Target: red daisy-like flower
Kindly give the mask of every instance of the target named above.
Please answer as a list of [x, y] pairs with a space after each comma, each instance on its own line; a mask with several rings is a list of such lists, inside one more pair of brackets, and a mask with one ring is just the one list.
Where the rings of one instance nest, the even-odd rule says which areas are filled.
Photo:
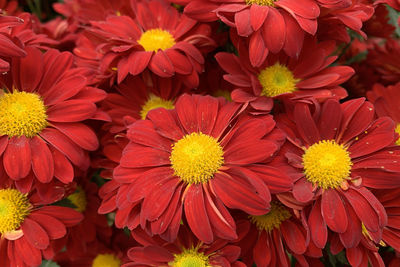
[[89, 167], [88, 151], [96, 150], [98, 146], [98, 141], [94, 132], [82, 122], [88, 119], [107, 119], [104, 114], [98, 111], [95, 102], [105, 99], [106, 95], [104, 91], [86, 86], [86, 79], [80, 75], [80, 70], [73, 67], [71, 54], [66, 52], [62, 53], [55, 50], [50, 50], [44, 53], [35, 48], [27, 47], [26, 50], [28, 54], [24, 59], [12, 59], [10, 72], [0, 77], [0, 83], [3, 89], [0, 95], [0, 159], [9, 178], [15, 181], [28, 177], [31, 185], [32, 180], [47, 183], [53, 180], [53, 176], [65, 184], [72, 181], [74, 177], [74, 166], [84, 170]]
[[[115, 197], [118, 207], [125, 208], [125, 222], [132, 225], [139, 223], [152, 234], [161, 234], [167, 241], [173, 241], [179, 228], [183, 211], [190, 228], [197, 237], [208, 244], [218, 237], [232, 240], [237, 238], [235, 223], [227, 208], [242, 210], [251, 215], [263, 215], [269, 210], [270, 192], [275, 193], [290, 190], [292, 183], [291, 178], [282, 173], [277, 169], [261, 163], [271, 159], [277, 151], [284, 139], [283, 133], [275, 128], [275, 123], [270, 115], [260, 118], [238, 118], [243, 109], [239, 104], [228, 103], [225, 99], [194, 95], [190, 96], [186, 94], [177, 99], [174, 110], [160, 108], [149, 112], [146, 120], [137, 121], [129, 126], [127, 137], [131, 140], [123, 152], [119, 166], [114, 171], [113, 178], [118, 182], [127, 185]], [[115, 186], [108, 191], [116, 190]]]
[[[394, 146], [397, 136], [394, 131], [395, 126], [393, 121], [387, 117], [382, 117], [375, 120], [375, 114], [373, 105], [363, 99], [354, 99], [341, 104], [336, 100], [327, 100], [323, 105], [318, 104], [296, 103], [284, 114], [279, 114], [277, 118], [278, 127], [286, 132], [288, 141], [285, 148], [281, 150], [287, 166], [281, 165], [281, 169], [286, 169], [289, 174], [297, 179], [293, 187], [292, 195], [295, 201], [302, 203], [307, 207], [302, 210], [308, 221], [312, 239], [317, 247], [324, 248], [328, 234], [328, 227], [333, 233], [338, 234], [341, 242], [345, 248], [353, 248], [361, 241], [362, 223], [371, 235], [374, 241], [380, 242], [383, 228], [387, 223], [387, 216], [384, 208], [377, 198], [371, 193], [370, 189], [395, 188], [400, 185], [399, 175], [400, 169], [398, 163], [400, 159], [397, 152], [398, 148]], [[277, 197], [288, 206], [292, 205], [290, 198], [286, 195], [282, 197]]]
[[315, 39], [307, 39], [306, 44], [300, 54], [298, 59], [292, 58], [282, 53], [268, 56], [266, 60], [259, 67], [255, 68], [250, 65], [246, 50], [242, 51], [239, 46], [239, 57], [229, 53], [223, 52], [217, 54], [216, 59], [220, 65], [228, 74], [224, 75], [224, 79], [233, 84], [237, 89], [232, 92], [232, 99], [237, 102], [242, 103], [249, 102], [254, 109], [268, 111], [272, 108], [272, 98], [284, 95], [293, 98], [299, 98], [312, 96], [320, 100], [324, 100], [330, 97], [341, 99], [347, 96], [346, 90], [339, 85], [350, 78], [354, 72], [352, 68], [347, 66], [328, 66], [336, 60], [337, 56], [330, 56], [336, 47], [330, 42], [325, 42], [317, 44]]
[[94, 21], [89, 29], [90, 34], [96, 34], [97, 50], [101, 50], [104, 55], [100, 63], [100, 69], [105, 71], [116, 69], [118, 84], [129, 74], [137, 75], [148, 69], [160, 77], [170, 77], [175, 76], [182, 80], [190, 89], [197, 86], [199, 82], [198, 74], [203, 70], [204, 59], [199, 49], [204, 48], [214, 47], [215, 43], [209, 36], [211, 31], [208, 25], [200, 25], [195, 21], [181, 14], [174, 8], [161, 1], [145, 1], [134, 3], [135, 18], [127, 16], [108, 16], [106, 21]]
[[287, 250], [301, 265], [306, 267], [307, 259], [302, 255], [306, 253], [309, 255], [317, 258], [322, 256], [322, 250], [317, 248], [308, 249], [308, 245], [313, 246], [309, 242], [309, 235], [300, 221], [290, 210], [277, 200], [271, 201], [271, 209], [267, 214], [259, 216], [248, 216], [237, 221], [238, 227], [249, 229], [246, 235], [242, 238], [238, 244], [242, 251], [241, 258], [246, 262], [247, 266], [251, 266], [254, 262], [258, 267], [277, 266], [289, 266], [290, 261], [286, 252]]
[[[370, 5], [362, 4], [357, 0], [350, 1], [344, 0], [334, 1], [326, 1], [304, 0], [299, 1], [285, 0], [212, 0], [197, 0], [193, 1], [181, 0], [171, 2], [178, 2], [186, 5], [184, 11], [185, 14], [201, 21], [213, 21], [219, 19], [231, 27], [235, 28], [238, 35], [242, 37], [249, 37], [248, 46], [250, 61], [253, 66], [259, 67], [265, 59], [269, 52], [277, 53], [283, 50], [291, 57], [297, 57], [303, 45], [304, 38], [307, 34], [314, 35], [317, 31], [318, 24], [317, 19], [329, 13], [328, 21], [336, 20], [345, 25], [353, 29], [359, 29], [366, 18], [363, 15], [366, 8], [369, 12], [369, 17], [373, 14], [373, 9]], [[357, 9], [351, 8], [357, 3]]]
[[54, 257], [55, 252], [52, 243], [66, 235], [67, 227], [71, 227], [78, 224], [83, 218], [80, 213], [70, 208], [64, 207], [43, 205], [35, 193], [24, 194], [13, 188], [2, 188], [0, 191], [0, 207], [1, 211], [0, 216], [0, 251], [1, 265], [5, 267], [10, 267], [19, 266], [23, 267], [28, 266], [39, 266], [42, 261], [42, 257], [49, 259]]
[[239, 246], [229, 245], [227, 241], [219, 239], [210, 244], [206, 245], [199, 240], [185, 227], [181, 227], [177, 238], [174, 243], [166, 243], [163, 239], [152, 238], [140, 229], [132, 231], [132, 237], [143, 245], [140, 247], [134, 247], [128, 250], [127, 254], [131, 262], [122, 265], [122, 267], [141, 266], [169, 266], [173, 267], [190, 266], [200, 266], [215, 267], [219, 266], [230, 267], [242, 267], [247, 266], [242, 262], [238, 261], [240, 250]]

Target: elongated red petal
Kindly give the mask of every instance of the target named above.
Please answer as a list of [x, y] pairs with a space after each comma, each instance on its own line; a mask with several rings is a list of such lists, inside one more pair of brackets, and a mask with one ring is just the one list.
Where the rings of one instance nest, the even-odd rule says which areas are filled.
[[209, 220], [206, 210], [204, 200], [204, 193], [201, 184], [193, 184], [189, 186], [186, 192], [184, 202], [184, 207], [186, 218], [191, 229], [196, 236], [201, 240], [206, 243], [211, 243], [214, 239], [213, 234]]
[[32, 159], [32, 169], [39, 181], [43, 183], [47, 183], [51, 181], [53, 177], [54, 173], [54, 160], [52, 155], [46, 143], [42, 139], [38, 137], [33, 137], [35, 138], [30, 139], [30, 143]]
[[343, 233], [347, 230], [348, 220], [346, 210], [344, 206], [341, 198], [338, 194], [334, 189], [328, 189], [323, 192], [322, 196], [321, 205], [321, 209], [322, 215], [325, 221], [329, 228], [335, 232], [339, 233]]
[[315, 244], [318, 248], [324, 248], [326, 244], [327, 240], [328, 233], [327, 229], [326, 224], [321, 214], [321, 203], [320, 201], [316, 201], [310, 213], [308, 220], [308, 222], [311, 234], [312, 239]]
[[24, 221], [21, 226], [22, 232], [23, 230], [24, 235], [30, 244], [39, 249], [46, 249], [49, 244], [49, 237], [45, 230], [35, 221], [27, 217]]
[[31, 149], [29, 144], [29, 140], [23, 136], [21, 137], [14, 137], [8, 140], [8, 144], [3, 156], [3, 162], [4, 168], [6, 172], [11, 179], [17, 180], [23, 178], [27, 176], [31, 168]]

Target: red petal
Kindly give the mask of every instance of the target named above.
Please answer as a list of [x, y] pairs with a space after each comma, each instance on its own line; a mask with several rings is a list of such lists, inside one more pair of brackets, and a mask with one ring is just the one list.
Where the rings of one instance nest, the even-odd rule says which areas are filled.
[[35, 221], [27, 217], [24, 221], [21, 226], [21, 228], [24, 234], [24, 236], [28, 241], [30, 244], [39, 249], [45, 249], [48, 247], [49, 243], [49, 237], [44, 229]]
[[0, 156], [2, 155], [6, 148], [8, 144], [8, 140], [9, 140], [8, 136], [1, 136], [0, 139]]
[[159, 51], [155, 53], [151, 59], [149, 64], [149, 68], [152, 72], [161, 77], [170, 77], [175, 74], [175, 70], [173, 65], [170, 59], [166, 54], [164, 51], [160, 50]]
[[313, 185], [309, 182], [304, 177], [300, 179], [295, 183], [294, 182], [293, 191], [293, 195], [295, 198], [297, 200], [304, 203], [311, 201], [314, 196], [313, 189]]
[[331, 230], [338, 233], [343, 233], [347, 230], [348, 220], [346, 210], [344, 206], [341, 198], [338, 194], [334, 189], [327, 189], [322, 193], [321, 208], [322, 215], [326, 223]]
[[54, 162], [54, 176], [58, 178], [59, 180], [65, 184], [71, 183], [74, 177], [74, 171], [72, 166], [69, 160], [60, 152], [56, 149], [52, 148], [50, 148]]
[[134, 142], [145, 146], [152, 147], [169, 152], [171, 151], [171, 141], [159, 135], [155, 130], [152, 122], [148, 120], [140, 120], [130, 125], [127, 133], [127, 137]]
[[318, 75], [308, 78], [305, 79], [297, 83], [296, 86], [300, 89], [312, 89], [327, 86], [339, 79], [341, 77], [337, 74], [326, 74], [322, 75]]
[[352, 206], [360, 221], [362, 221], [368, 230], [372, 232], [376, 232], [380, 230], [379, 217], [377, 213], [373, 208], [365, 197], [361, 193], [360, 194], [356, 188], [350, 187], [348, 190], [343, 192], [343, 194]]
[[223, 204], [219, 199], [213, 199], [208, 191], [207, 186], [203, 186], [205, 193], [205, 204], [207, 213], [214, 231], [218, 237], [229, 240], [233, 240], [238, 238], [236, 231], [236, 226], [234, 221], [232, 217], [229, 212]]
[[29, 141], [30, 140], [23, 136], [21, 137], [14, 137], [8, 140], [8, 144], [3, 156], [3, 162], [4, 168], [6, 172], [11, 179], [17, 180], [25, 177], [29, 174], [31, 167], [31, 151]]
[[25, 49], [27, 56], [23, 58], [18, 59], [19, 62], [18, 69], [15, 73], [19, 74], [19, 78], [18, 80], [20, 83], [18, 88], [21, 91], [32, 91], [36, 89], [38, 85], [41, 80], [43, 72], [43, 56], [42, 52], [38, 49], [31, 46], [25, 47]]
[[53, 177], [54, 173], [54, 163], [52, 155], [46, 143], [42, 139], [38, 137], [33, 137], [35, 138], [30, 139], [30, 143], [32, 159], [32, 168], [35, 175], [39, 181], [43, 183], [47, 183], [51, 181]]
[[180, 121], [187, 133], [198, 132], [197, 113], [197, 106], [195, 102], [193, 97], [187, 94], [183, 94], [185, 95], [180, 96], [176, 102], [176, 106], [175, 104], [177, 114]]
[[275, 143], [267, 140], [250, 140], [246, 142], [240, 142], [242, 143], [237, 142], [228, 146], [227, 147], [224, 152], [224, 158], [225, 164], [230, 164], [237, 165], [257, 163], [260, 162], [274, 154], [277, 151], [278, 147]]
[[348, 219], [348, 223], [347, 230], [343, 234], [339, 234], [340, 240], [343, 245], [345, 248], [349, 248], [357, 246], [360, 241], [362, 237], [361, 227], [361, 223], [359, 219], [355, 213], [352, 207], [348, 204], [344, 203], [346, 208]]
[[270, 8], [266, 19], [263, 26], [263, 34], [265, 38], [266, 47], [273, 53], [278, 53], [283, 47], [285, 42], [286, 36], [286, 31], [285, 22], [282, 16], [278, 10], [274, 8]]
[[376, 120], [367, 130], [366, 135], [362, 137], [358, 140], [353, 143], [348, 149], [352, 158], [360, 157], [379, 150], [392, 144], [394, 140], [394, 131], [395, 125], [392, 119], [388, 117], [381, 117]]
[[254, 31], [256, 31], [262, 26], [265, 21], [268, 14], [269, 8], [270, 7], [258, 5], [251, 5], [250, 8], [250, 15], [251, 25]]
[[95, 113], [97, 108], [94, 104], [85, 100], [67, 100], [50, 107], [47, 111], [49, 121], [60, 122], [74, 122], [86, 120], [91, 118]]
[[[249, 47], [249, 58], [252, 66], [258, 67], [262, 65], [264, 62], [269, 52], [264, 41], [264, 39], [262, 35], [262, 31], [261, 30], [253, 33], [250, 38]], [[251, 5], [253, 6], [251, 7], [255, 6], [257, 5]]]
[[285, 220], [287, 221], [282, 222], [280, 229], [283, 237], [287, 246], [296, 254], [302, 254], [307, 250], [305, 233], [303, 233], [300, 229], [298, 225], [289, 220]]
[[[22, 237], [12, 242], [15, 245], [13, 253], [17, 259], [22, 260], [27, 264], [30, 266], [39, 266], [42, 262], [42, 255], [40, 250], [36, 248], [27, 241], [27, 238]], [[9, 265], [12, 266], [25, 266], [27, 265], [21, 263], [17, 263], [14, 265]], [[10, 250], [10, 245], [9, 248]]]
[[87, 126], [82, 123], [59, 123], [53, 122], [52, 125], [54, 127], [67, 136], [79, 146], [86, 150], [93, 151], [97, 149], [99, 145], [97, 137], [95, 133]]
[[131, 53], [128, 60], [129, 64], [129, 72], [133, 75], [137, 75], [141, 73], [145, 70], [148, 65], [153, 54], [153, 52], [145, 51], [136, 51]]
[[53, 217], [54, 217], [60, 221], [67, 227], [71, 227], [76, 225], [79, 223], [83, 220], [83, 215], [80, 213], [70, 208], [58, 206], [43, 206], [37, 211], [43, 214], [47, 215]]
[[170, 177], [172, 178], [166, 181], [163, 180], [157, 183], [152, 185], [152, 189], [153, 191], [148, 194], [144, 199], [142, 205], [141, 214], [146, 220], [151, 221], [158, 219], [165, 210], [170, 208], [169, 205], [172, 198], [179, 183], [181, 182], [179, 178], [175, 177]]
[[218, 107], [219, 107], [217, 99], [209, 96], [205, 96], [199, 98], [197, 106], [197, 122], [199, 131], [205, 134], [209, 135], [213, 129], [217, 118], [218, 112]]
[[295, 122], [300, 135], [307, 143], [307, 144], [311, 145], [318, 142], [320, 139], [319, 131], [318, 130], [314, 120], [312, 116], [311, 115], [308, 105], [303, 103], [299, 103], [295, 105], [294, 114], [294, 122]]
[[183, 137], [183, 134], [181, 130], [176, 124], [176, 122], [169, 111], [164, 109], [155, 109], [150, 111], [147, 115], [147, 119], [151, 120], [154, 124], [154, 127], [157, 132], [161, 135], [172, 140], [177, 141]]
[[130, 167], [134, 168], [145, 167], [157, 166], [168, 165], [170, 164], [170, 158], [169, 160], [170, 153], [156, 149], [156, 148], [141, 146], [132, 143], [126, 147], [123, 152], [120, 163], [121, 167]]
[[211, 243], [214, 239], [213, 234], [207, 213], [205, 207], [203, 191], [201, 184], [193, 184], [188, 186], [185, 196], [184, 203], [184, 207], [186, 218], [191, 229], [196, 236], [202, 241], [206, 243]]
[[62, 133], [52, 128], [47, 128], [41, 132], [40, 136], [70, 159], [72, 163], [79, 167], [84, 165], [86, 160], [86, 156], [83, 150]]
[[176, 72], [177, 73], [184, 75], [188, 75], [192, 73], [193, 69], [192, 63], [189, 60], [186, 56], [179, 52], [175, 49], [169, 49], [165, 51], [165, 52], [168, 57], [171, 61], [173, 65]]
[[[220, 198], [225, 205], [230, 208], [235, 209], [239, 209], [244, 211], [252, 215], [263, 215], [267, 213], [269, 209], [268, 202], [257, 194], [255, 189], [250, 184], [246, 184], [238, 177], [232, 177], [225, 173], [217, 172], [214, 177], [214, 178], [210, 180], [210, 184], [212, 189], [215, 193], [216, 197]], [[229, 183], [229, 187], [225, 186]]]
[[339, 101], [333, 100], [327, 100], [323, 106], [322, 109], [321, 115], [319, 119], [318, 127], [321, 137], [321, 139], [326, 140], [334, 140], [339, 130], [342, 117], [342, 113]]
[[66, 100], [76, 95], [81, 90], [85, 87], [87, 80], [82, 76], [74, 76], [68, 77], [63, 79], [58, 83], [52, 86], [50, 90], [48, 89], [43, 96], [45, 104], [48, 106], [56, 104]]
[[327, 240], [328, 233], [327, 229], [326, 224], [321, 214], [321, 205], [320, 201], [316, 201], [310, 213], [308, 220], [308, 222], [310, 229], [312, 239], [317, 247], [322, 249], [325, 247]]
[[250, 9], [248, 8], [235, 13], [235, 25], [237, 29], [238, 34], [243, 37], [247, 37], [253, 32], [250, 21]]
[[40, 224], [40, 225], [47, 233], [51, 240], [52, 239], [57, 239], [62, 237], [66, 235], [66, 229], [64, 224], [58, 220], [53, 217], [44, 214], [36, 213], [32, 213], [28, 216], [35, 221]]
[[280, 0], [276, 2], [276, 5], [284, 9], [290, 13], [290, 14], [294, 14], [302, 17], [308, 19], [315, 19], [319, 16], [320, 12], [320, 10], [317, 3], [311, 0], [292, 1], [288, 0]]

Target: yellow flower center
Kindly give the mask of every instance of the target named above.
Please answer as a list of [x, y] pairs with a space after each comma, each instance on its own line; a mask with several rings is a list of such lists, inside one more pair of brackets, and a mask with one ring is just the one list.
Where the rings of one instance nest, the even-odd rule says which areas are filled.
[[249, 5], [256, 4], [262, 6], [272, 6], [273, 8], [275, 0], [246, 0], [246, 4]]
[[277, 201], [272, 201], [270, 210], [267, 214], [259, 216], [256, 216], [250, 215], [249, 218], [252, 223], [256, 225], [259, 230], [264, 230], [268, 232], [270, 232], [275, 228], [279, 228], [282, 222], [290, 218], [291, 214], [288, 209], [279, 202]]
[[152, 94], [150, 94], [149, 98], [146, 102], [142, 107], [142, 109], [140, 112], [141, 119], [144, 120], [146, 117], [149, 111], [150, 111], [157, 108], [174, 109], [174, 105], [172, 101], [168, 100], [165, 100]]
[[259, 81], [263, 88], [261, 95], [269, 97], [274, 97], [281, 94], [290, 93], [296, 90], [296, 83], [299, 82], [299, 79], [295, 79], [292, 72], [285, 66], [284, 66], [277, 63], [274, 65], [266, 68], [259, 73], [258, 77]]
[[309, 147], [302, 156], [305, 175], [308, 181], [324, 189], [339, 187], [345, 179], [349, 177], [352, 165], [351, 159], [347, 150], [344, 146], [338, 144], [332, 140], [323, 140]]
[[[397, 124], [396, 129], [395, 127], [395, 132], [399, 134], [400, 136], [400, 124]], [[396, 142], [396, 145], [400, 145], [400, 138], [398, 138]]]
[[180, 254], [178, 254], [174, 255], [174, 261], [169, 263], [169, 266], [174, 267], [211, 267], [208, 263], [208, 256], [207, 256], [202, 253], [198, 252], [198, 248], [193, 248], [189, 250], [185, 250]]
[[201, 133], [191, 133], [176, 142], [172, 147], [170, 159], [175, 175], [179, 177], [185, 182], [189, 184], [198, 183], [206, 183], [224, 163], [223, 150], [218, 141], [214, 138], [208, 135]]
[[11, 137], [18, 136], [25, 136], [30, 138], [35, 136], [43, 130], [47, 125], [47, 119], [46, 108], [43, 101], [41, 100], [40, 96], [34, 93], [20, 92], [14, 91], [16, 92], [0, 94], [0, 136], [5, 135]]
[[86, 210], [87, 203], [86, 196], [84, 189], [80, 186], [78, 186], [75, 192], [70, 195], [67, 197], [76, 208], [73, 208], [77, 211], [82, 213], [83, 212]]
[[157, 52], [159, 49], [164, 50], [168, 49], [175, 45], [175, 43], [176, 43], [174, 38], [168, 31], [160, 29], [151, 29], [146, 31], [145, 31], [141, 36], [138, 42], [145, 50], [146, 51], [152, 51]]
[[93, 267], [120, 267], [121, 263], [121, 260], [113, 254], [109, 254], [108, 253], [104, 254], [98, 254], [93, 261], [92, 266]]
[[0, 234], [2, 234], [13, 231], [18, 229], [28, 214], [31, 206], [27, 196], [15, 189], [0, 189]]

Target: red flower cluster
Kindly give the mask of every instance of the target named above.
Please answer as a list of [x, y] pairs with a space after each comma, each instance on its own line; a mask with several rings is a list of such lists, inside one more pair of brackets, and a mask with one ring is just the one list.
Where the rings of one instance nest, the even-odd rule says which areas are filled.
[[0, 267], [35, 267], [52, 262], [62, 267], [102, 267], [159, 266], [183, 267], [304, 266], [397, 266], [400, 261], [400, 58], [398, 14], [399, 1], [339, 0], [100, 0], [68, 0], [53, 5], [56, 15], [41, 1], [27, 1], [34, 14], [22, 12], [28, 8], [15, 1], [0, 1]]

